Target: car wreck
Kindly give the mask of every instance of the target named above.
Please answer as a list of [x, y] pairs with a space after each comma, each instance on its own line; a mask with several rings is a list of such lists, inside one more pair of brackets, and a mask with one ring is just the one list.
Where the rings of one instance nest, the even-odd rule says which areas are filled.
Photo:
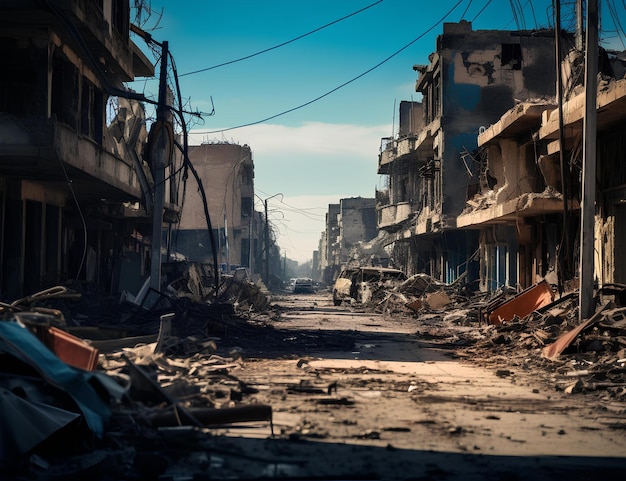
[[362, 266], [360, 267], [350, 267], [342, 270], [335, 281], [332, 292], [334, 305], [339, 306], [345, 300], [358, 303], [367, 303], [372, 297], [373, 292], [382, 288], [388, 290], [398, 285], [407, 279], [406, 275], [399, 269], [368, 266]]

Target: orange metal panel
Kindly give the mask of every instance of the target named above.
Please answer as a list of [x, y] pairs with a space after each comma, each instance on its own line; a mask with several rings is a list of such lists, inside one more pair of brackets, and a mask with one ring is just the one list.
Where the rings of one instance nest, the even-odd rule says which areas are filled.
[[554, 294], [549, 284], [544, 280], [525, 290], [509, 300], [501, 304], [489, 313], [488, 319], [491, 324], [499, 325], [503, 322], [509, 321], [516, 316], [522, 318], [536, 310], [554, 301]]
[[93, 371], [97, 368], [99, 351], [81, 339], [60, 329], [51, 326], [47, 330], [44, 343], [63, 361], [69, 365], [89, 371]]

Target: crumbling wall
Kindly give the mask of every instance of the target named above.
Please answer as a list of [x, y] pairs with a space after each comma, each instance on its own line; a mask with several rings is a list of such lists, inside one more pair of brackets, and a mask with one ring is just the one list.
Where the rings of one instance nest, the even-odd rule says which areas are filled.
[[352, 246], [358, 242], [368, 241], [377, 236], [377, 217], [375, 207], [375, 199], [357, 197], [355, 198], [340, 199], [340, 220], [341, 254], [342, 260], [346, 259]]
[[[496, 202], [499, 203], [505, 202], [519, 196], [524, 193], [533, 192], [534, 173], [528, 171], [526, 160], [523, 154], [524, 150], [520, 149], [516, 140], [503, 138], [499, 140], [501, 156], [501, 163], [502, 177], [498, 178], [498, 183], [496, 187]], [[494, 164], [490, 160], [490, 165]]]
[[[555, 87], [554, 82], [555, 74], [544, 66], [554, 64], [554, 40], [549, 35], [538, 35], [531, 37], [522, 32], [486, 31], [474, 31], [462, 22], [459, 26], [448, 25], [440, 42], [439, 58], [441, 63], [442, 83], [442, 121], [441, 128], [445, 133], [442, 155], [443, 195], [442, 215], [456, 217], [463, 210], [465, 203], [465, 194], [469, 185], [476, 182], [477, 166], [468, 165], [461, 160], [463, 152], [471, 152], [477, 148], [477, 135], [481, 126], [487, 126], [496, 122], [502, 114], [514, 106], [517, 101], [554, 95]], [[504, 159], [520, 159], [512, 145], [503, 145], [501, 154]], [[529, 190], [529, 185], [514, 185], [512, 181], [502, 192], [502, 196], [511, 196], [511, 189]], [[509, 169], [513, 176], [524, 183], [523, 174]]]

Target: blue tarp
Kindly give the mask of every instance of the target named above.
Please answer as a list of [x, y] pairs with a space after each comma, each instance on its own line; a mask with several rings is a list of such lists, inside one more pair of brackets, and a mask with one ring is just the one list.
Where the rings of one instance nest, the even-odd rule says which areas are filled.
[[96, 436], [102, 437], [104, 433], [104, 427], [110, 418], [111, 412], [109, 405], [102, 399], [91, 383], [95, 384], [99, 382], [96, 376], [92, 373], [75, 368], [62, 361], [39, 340], [36, 336], [16, 322], [0, 322], [0, 351], [11, 355], [33, 368], [51, 385], [67, 393], [76, 403], [88, 426]]

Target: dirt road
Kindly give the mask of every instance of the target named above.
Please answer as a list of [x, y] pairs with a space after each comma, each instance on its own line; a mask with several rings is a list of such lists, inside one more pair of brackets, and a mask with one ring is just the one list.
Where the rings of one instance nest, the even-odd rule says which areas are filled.
[[350, 305], [333, 306], [329, 293], [276, 296], [273, 301], [281, 313], [273, 322], [272, 335], [253, 339], [231, 338], [226, 349], [243, 354], [239, 368], [230, 372], [246, 385], [242, 400], [272, 405], [274, 438], [270, 438], [270, 425], [216, 430], [211, 452], [222, 454], [212, 461], [214, 478], [359, 479], [529, 479], [537, 480], [622, 479], [626, 468], [626, 406], [616, 402], [601, 403], [585, 394], [570, 395], [555, 391], [534, 372], [510, 367], [505, 361], [485, 368], [458, 355], [474, 327], [457, 327], [438, 336], [424, 335], [423, 325], [437, 321], [437, 316], [423, 319], [397, 317], [355, 310]]

